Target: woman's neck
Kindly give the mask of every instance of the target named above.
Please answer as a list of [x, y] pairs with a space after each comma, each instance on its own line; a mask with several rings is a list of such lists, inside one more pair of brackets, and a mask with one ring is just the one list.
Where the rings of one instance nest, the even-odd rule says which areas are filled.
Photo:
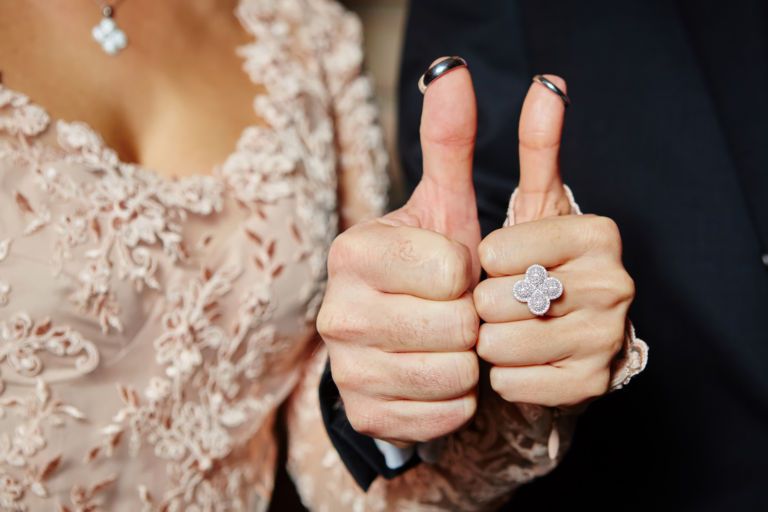
[[242, 68], [243, 61], [235, 52], [236, 48], [253, 40], [234, 15], [237, 0], [124, 0], [115, 8], [115, 21], [128, 37], [128, 47], [116, 56], [107, 55], [91, 37], [91, 29], [101, 20], [102, 12], [92, 0], [27, 0], [14, 2], [0, 2], [0, 60], [4, 85], [29, 95], [56, 119], [84, 121], [97, 130], [125, 161], [136, 162], [172, 175], [208, 173], [231, 152], [243, 128], [260, 122], [252, 107], [254, 96], [264, 89], [253, 84]]

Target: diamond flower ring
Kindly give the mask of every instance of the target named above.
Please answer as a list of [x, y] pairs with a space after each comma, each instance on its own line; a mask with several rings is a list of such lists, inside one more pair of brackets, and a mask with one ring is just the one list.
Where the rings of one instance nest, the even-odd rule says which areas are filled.
[[561, 296], [563, 292], [563, 287], [561, 282], [557, 278], [549, 277], [546, 269], [540, 265], [532, 265], [527, 269], [525, 279], [516, 283], [513, 288], [513, 295], [519, 301], [528, 304], [529, 310], [534, 314], [540, 316], [544, 315], [549, 310], [551, 300], [555, 300]]

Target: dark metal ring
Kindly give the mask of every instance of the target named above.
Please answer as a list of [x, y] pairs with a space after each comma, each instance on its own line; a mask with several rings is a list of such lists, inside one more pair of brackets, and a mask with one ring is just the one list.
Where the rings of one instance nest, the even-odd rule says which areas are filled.
[[420, 78], [418, 84], [420, 91], [424, 94], [428, 86], [433, 82], [442, 76], [455, 69], [462, 67], [468, 67], [466, 61], [460, 57], [456, 56], [444, 59], [427, 70]]
[[537, 82], [543, 85], [559, 96], [562, 100], [566, 108], [570, 105], [570, 100], [567, 95], [560, 90], [556, 85], [542, 75], [537, 75], [533, 77], [533, 81]]

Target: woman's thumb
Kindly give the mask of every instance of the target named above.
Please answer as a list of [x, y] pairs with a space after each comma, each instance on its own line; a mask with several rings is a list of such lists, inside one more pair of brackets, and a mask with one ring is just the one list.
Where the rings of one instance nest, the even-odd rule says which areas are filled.
[[[516, 223], [569, 213], [570, 207], [563, 185], [560, 172], [559, 156], [560, 144], [566, 104], [560, 96], [541, 83], [533, 82], [524, 102], [519, 125], [519, 141], [520, 179], [518, 193], [515, 203], [515, 219]], [[562, 78], [551, 75], [542, 76], [565, 93], [566, 85]]]

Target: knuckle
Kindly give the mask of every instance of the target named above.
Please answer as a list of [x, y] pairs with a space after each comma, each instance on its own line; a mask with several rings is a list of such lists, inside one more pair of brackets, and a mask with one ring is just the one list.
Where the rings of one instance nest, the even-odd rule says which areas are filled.
[[466, 424], [474, 418], [477, 412], [478, 404], [478, 397], [474, 394], [463, 397], [462, 406], [457, 409], [459, 409], [459, 413], [458, 417], [460, 421], [457, 428], [459, 428]]
[[476, 354], [471, 351], [457, 353], [456, 363], [456, 367], [455, 371], [458, 384], [458, 391], [457, 395], [462, 395], [473, 389], [478, 384], [479, 378], [479, 363]]
[[404, 369], [402, 385], [403, 389], [399, 392], [403, 396], [414, 396], [438, 394], [444, 396], [457, 397], [463, 395], [474, 387], [479, 379], [479, 366], [474, 352], [467, 351], [456, 353], [446, 354], [447, 358], [438, 363], [423, 359], [415, 364], [410, 365]]
[[473, 292], [473, 297], [476, 313], [482, 318], [489, 318], [495, 310], [499, 307], [497, 294], [493, 293], [493, 289], [490, 278], [480, 282]]
[[568, 399], [565, 403], [557, 405], [567, 405], [571, 406], [586, 403], [602, 396], [608, 391], [609, 381], [609, 376], [607, 371], [598, 371], [581, 377], [574, 381], [576, 384], [570, 387], [571, 392], [567, 393]]
[[373, 404], [368, 404], [364, 407], [351, 407], [345, 403], [345, 407], [347, 419], [354, 430], [361, 434], [376, 438], [389, 437], [393, 437], [392, 435], [394, 420], [390, 415], [383, 411]]
[[416, 351], [424, 347], [427, 330], [431, 328], [431, 322], [429, 318], [410, 314], [400, 314], [393, 317], [393, 321], [387, 324], [385, 331], [385, 335], [387, 342], [383, 349], [389, 352], [412, 351]]
[[621, 251], [621, 238], [618, 226], [611, 218], [591, 215], [587, 218], [588, 234], [592, 246], [604, 249]]
[[368, 322], [362, 317], [353, 313], [344, 312], [344, 308], [334, 307], [331, 303], [325, 302], [319, 311], [316, 324], [318, 332], [326, 342], [331, 342], [341, 340], [358, 339], [368, 331]]
[[607, 334], [605, 341], [605, 351], [609, 361], [620, 351], [623, 345], [624, 337], [624, 318], [622, 317], [613, 322], [609, 331]]
[[588, 380], [584, 392], [584, 397], [582, 401], [591, 400], [602, 396], [607, 393], [609, 385], [609, 372], [605, 371], [599, 371]]
[[344, 359], [337, 354], [332, 354], [330, 355], [332, 379], [340, 391], [351, 388], [354, 389], [354, 376], [350, 374], [349, 369], [350, 365], [344, 361]]
[[468, 350], [475, 346], [477, 342], [479, 333], [479, 318], [473, 302], [470, 296], [469, 300], [465, 300], [457, 301], [458, 305], [458, 311], [456, 315], [458, 319], [461, 336], [460, 340], [462, 344], [460, 348], [464, 350]]
[[328, 256], [328, 266], [329, 278], [331, 278], [340, 272], [355, 264], [359, 257], [359, 238], [356, 233], [347, 231], [337, 236], [331, 245]]
[[511, 402], [511, 398], [509, 394], [509, 388], [507, 379], [505, 377], [504, 372], [500, 371], [500, 368], [496, 367], [491, 369], [489, 377], [491, 388], [496, 392], [504, 399]]
[[616, 288], [621, 302], [629, 302], [631, 303], [635, 295], [635, 285], [634, 281], [628, 273], [622, 268], [617, 277], [617, 281]]
[[494, 350], [495, 343], [493, 329], [489, 326], [492, 324], [483, 324], [479, 329], [479, 333], [476, 348], [477, 355], [485, 361], [493, 362]]
[[[483, 268], [487, 270], [493, 269], [501, 256], [501, 248], [499, 240], [498, 232], [493, 232], [482, 240], [478, 247], [478, 253], [480, 262]], [[501, 228], [505, 230], [510, 228]]]
[[[418, 421], [414, 435], [421, 442], [426, 442], [452, 433], [464, 426], [475, 414], [477, 407], [477, 402], [475, 396], [468, 396], [456, 401], [450, 408], [441, 408], [440, 410], [426, 414]], [[469, 406], [466, 406], [465, 401], [469, 402]]]
[[440, 252], [437, 266], [438, 282], [443, 284], [443, 291], [442, 295], [449, 300], [455, 299], [461, 296], [469, 287], [471, 278], [471, 256], [468, 248], [462, 244], [448, 241]]
[[320, 336], [324, 338], [331, 337], [332, 327], [332, 314], [329, 310], [332, 308], [325, 303], [323, 303], [317, 317], [316, 323], [316, 327]]
[[617, 353], [621, 346], [623, 339], [623, 332], [624, 326], [622, 320], [618, 320], [615, 315], [608, 315], [591, 322], [584, 322], [587, 329], [586, 338], [592, 346], [589, 353], [593, 354], [604, 355], [611, 358]]
[[615, 270], [603, 270], [590, 273], [589, 279], [585, 281], [588, 292], [595, 305], [600, 309], [604, 310], [613, 308], [623, 304], [627, 305], [632, 302], [635, 292], [634, 282], [624, 269], [622, 268]]
[[379, 388], [378, 382], [380, 379], [372, 372], [367, 370], [365, 365], [361, 363], [360, 358], [349, 357], [349, 354], [342, 350], [331, 353], [330, 358], [332, 379], [342, 394], [347, 391], [354, 392], [363, 396], [370, 396], [369, 390]]
[[438, 365], [423, 360], [416, 364], [409, 364], [404, 370], [404, 378], [403, 383], [404, 389], [400, 392], [403, 396], [411, 396], [415, 390], [422, 392], [447, 388], [452, 389], [456, 386], [452, 381], [445, 376], [442, 368]]

